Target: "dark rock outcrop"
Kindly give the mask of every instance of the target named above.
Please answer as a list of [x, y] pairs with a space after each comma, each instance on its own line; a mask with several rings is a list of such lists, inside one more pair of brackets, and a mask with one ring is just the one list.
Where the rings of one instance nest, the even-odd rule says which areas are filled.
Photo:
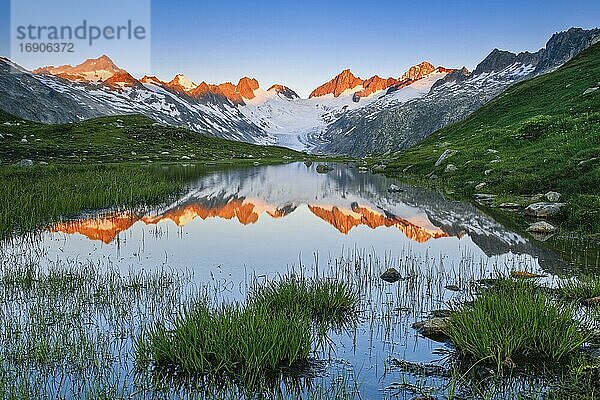
[[600, 29], [585, 30], [580, 28], [572, 28], [567, 31], [554, 34], [547, 43], [545, 50], [535, 69], [535, 73], [542, 73], [556, 68], [563, 64], [590, 46], [600, 41]]
[[288, 87], [283, 85], [278, 84], [274, 84], [267, 90], [269, 91], [273, 91], [289, 99], [298, 99], [299, 95], [294, 91]]

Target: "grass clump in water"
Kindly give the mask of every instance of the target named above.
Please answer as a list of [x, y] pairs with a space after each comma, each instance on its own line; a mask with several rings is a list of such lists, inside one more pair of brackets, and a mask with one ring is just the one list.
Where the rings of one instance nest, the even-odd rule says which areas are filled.
[[579, 330], [579, 325], [574, 319], [574, 313], [571, 308], [551, 300], [535, 283], [520, 280], [502, 279], [494, 287], [484, 292], [470, 305], [465, 307], [452, 315], [451, 322], [447, 333], [458, 350], [466, 356], [482, 360], [490, 360], [495, 362], [499, 371], [503, 365], [512, 365], [515, 358], [538, 358], [545, 361], [558, 362], [575, 353], [586, 340], [586, 336]]
[[359, 297], [345, 284], [321, 280], [306, 280], [293, 277], [255, 289], [247, 304], [224, 304], [212, 310], [205, 302], [192, 306], [180, 314], [170, 327], [161, 323], [139, 337], [136, 344], [138, 364], [142, 367], [152, 366], [159, 370], [198, 376], [216, 377], [225, 376], [241, 377], [246, 382], [256, 382], [262, 378], [308, 362], [316, 337], [313, 327], [313, 321], [338, 319], [343, 314], [355, 313]]
[[278, 369], [292, 366], [295, 362], [307, 360], [311, 349], [311, 331], [308, 323], [301, 315], [291, 319], [282, 314], [272, 313], [270, 309], [255, 307], [243, 307], [238, 304], [224, 305], [212, 310], [203, 303], [183, 312], [175, 321], [171, 329], [159, 325], [146, 339], [138, 343], [138, 350], [146, 352], [150, 360], [159, 368], [173, 369], [187, 373], [202, 374], [240, 374], [250, 375], [263, 372], [270, 372]]
[[283, 279], [255, 288], [250, 297], [249, 305], [267, 308], [277, 313], [290, 315], [305, 314], [312, 320], [323, 323], [342, 323], [355, 315], [359, 300], [359, 296], [357, 292], [351, 289], [347, 283], [324, 279], [308, 279], [292, 276], [291, 278]]

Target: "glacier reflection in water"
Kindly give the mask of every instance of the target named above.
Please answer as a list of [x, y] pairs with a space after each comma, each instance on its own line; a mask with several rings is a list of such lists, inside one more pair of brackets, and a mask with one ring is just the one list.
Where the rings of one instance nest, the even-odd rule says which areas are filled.
[[170, 266], [192, 267], [200, 272], [218, 266], [236, 272], [241, 267], [261, 267], [268, 271], [279, 271], [292, 263], [311, 263], [315, 252], [325, 256], [337, 256], [343, 248], [364, 248], [394, 254], [409, 246], [412, 250], [456, 256], [467, 250], [480, 257], [499, 256], [510, 253], [548, 256], [544, 251], [496, 222], [471, 205], [447, 200], [439, 193], [396, 183], [402, 191], [393, 193], [388, 190], [392, 181], [379, 176], [364, 174], [342, 165], [327, 174], [316, 173], [315, 166], [308, 167], [302, 163], [212, 172], [190, 185], [188, 192], [173, 204], [144, 214], [124, 211], [103, 213], [54, 225], [46, 236], [46, 240], [65, 242], [59, 247], [62, 255], [106, 254], [126, 265], [142, 258], [153, 261], [167, 259]]

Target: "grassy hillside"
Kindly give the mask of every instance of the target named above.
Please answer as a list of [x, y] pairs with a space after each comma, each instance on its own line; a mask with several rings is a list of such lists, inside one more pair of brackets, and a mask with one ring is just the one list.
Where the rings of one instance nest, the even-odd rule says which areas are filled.
[[[430, 179], [461, 194], [470, 195], [476, 192], [499, 194], [497, 201], [517, 201], [524, 205], [534, 201], [530, 196], [553, 190], [561, 193], [568, 204], [561, 221], [564, 228], [600, 233], [600, 90], [589, 90], [600, 86], [600, 44], [596, 44], [556, 71], [515, 85], [463, 121], [440, 130], [413, 148], [398, 153], [386, 168], [386, 174]], [[456, 151], [438, 166], [434, 164], [445, 150]], [[486, 184], [483, 188], [475, 189], [481, 182]]]
[[135, 115], [131, 116], [105, 117], [72, 124], [48, 125], [24, 121], [0, 111], [0, 164], [11, 164], [23, 159], [30, 159], [35, 162], [60, 163], [104, 162], [167, 161], [185, 160], [218, 161], [294, 158], [303, 158], [302, 154], [291, 150], [278, 147], [265, 147], [207, 136], [186, 129], [161, 125], [148, 118]]
[[[16, 232], [27, 232], [61, 219], [89, 210], [112, 207], [135, 207], [161, 203], [180, 192], [186, 183], [205, 173], [202, 161], [225, 166], [251, 165], [256, 162], [271, 163], [304, 158], [304, 154], [277, 147], [259, 146], [210, 137], [184, 129], [162, 126], [147, 118], [139, 116], [108, 117], [73, 124], [47, 125], [25, 121], [0, 111], [0, 225], [0, 239]], [[13, 166], [21, 160], [32, 160], [25, 166]]]

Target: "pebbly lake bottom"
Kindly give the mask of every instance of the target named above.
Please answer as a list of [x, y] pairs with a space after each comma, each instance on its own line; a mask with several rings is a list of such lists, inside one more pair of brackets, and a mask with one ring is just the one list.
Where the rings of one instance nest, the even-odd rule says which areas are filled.
[[[0, 296], [2, 347], [1, 389], [15, 397], [70, 398], [403, 398], [503, 398], [524, 395], [543, 397], [549, 382], [537, 375], [522, 375], [509, 381], [494, 379], [492, 374], [477, 382], [452, 368], [452, 346], [423, 337], [411, 325], [452, 304], [471, 299], [476, 282], [518, 270], [547, 276], [543, 280], [549, 284], [573, 268], [557, 254], [508, 229], [469, 204], [446, 200], [442, 195], [337, 165], [327, 174], [318, 173], [315, 166], [295, 163], [284, 165], [209, 172], [199, 177], [177, 201], [149, 211], [101, 210], [50, 226], [46, 232], [6, 240], [1, 247]], [[245, 302], [253, 288], [291, 275], [346, 283], [360, 295], [356, 318], [350, 323], [326, 330], [325, 339], [312, 349], [308, 365], [286, 371], [257, 388], [249, 388], [239, 381], [178, 380], [136, 367], [136, 342], [142, 333], [158, 323], [169, 323], [196, 298], [207, 299], [213, 306]], [[401, 279], [391, 284], [379, 278], [390, 267], [397, 269]]]

